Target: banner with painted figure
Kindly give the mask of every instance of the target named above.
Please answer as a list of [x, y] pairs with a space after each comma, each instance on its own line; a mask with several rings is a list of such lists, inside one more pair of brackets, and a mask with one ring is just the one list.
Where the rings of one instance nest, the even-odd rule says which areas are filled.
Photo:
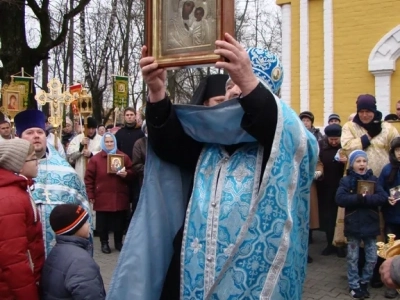
[[70, 93], [73, 97], [75, 99], [79, 98], [80, 95], [82, 91], [82, 84], [78, 83], [79, 84], [76, 84], [69, 86], [69, 91]]
[[13, 85], [19, 86], [18, 87], [20, 97], [22, 97], [23, 105], [22, 109], [26, 109], [28, 105], [29, 94], [32, 93], [31, 87], [31, 83], [33, 78], [29, 77], [12, 76], [13, 81]]
[[128, 106], [129, 101], [129, 77], [123, 76], [114, 76], [113, 79], [114, 80], [113, 85], [113, 106], [115, 107], [124, 108]]

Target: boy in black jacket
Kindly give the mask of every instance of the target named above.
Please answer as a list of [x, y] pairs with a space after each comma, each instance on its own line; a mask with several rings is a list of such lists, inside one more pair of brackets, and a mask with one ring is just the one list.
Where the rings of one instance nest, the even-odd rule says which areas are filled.
[[[349, 168], [347, 171], [347, 176], [341, 179], [339, 187], [336, 194], [336, 201], [338, 205], [345, 208], [345, 224], [344, 233], [348, 242], [348, 251], [347, 258], [350, 295], [355, 299], [360, 299], [369, 298], [368, 284], [373, 274], [374, 267], [377, 260], [376, 236], [380, 235], [379, 218], [379, 206], [385, 204], [387, 200], [386, 193], [378, 182], [377, 177], [373, 175], [372, 170], [368, 168], [368, 158], [366, 153], [361, 150], [355, 150], [349, 154]], [[358, 266], [359, 250], [361, 242], [363, 241], [366, 258], [366, 262], [360, 279], [358, 272]], [[359, 181], [370, 181], [375, 182], [374, 187], [374, 191], [364, 189], [358, 190]]]
[[48, 256], [42, 271], [41, 284], [42, 300], [59, 299], [67, 299], [104, 300], [106, 296], [104, 286], [99, 267], [91, 256], [91, 245], [89, 241], [89, 232], [88, 213], [81, 206], [72, 204], [64, 204], [55, 207], [50, 215], [50, 224], [53, 230], [56, 234], [56, 239], [57, 243]]

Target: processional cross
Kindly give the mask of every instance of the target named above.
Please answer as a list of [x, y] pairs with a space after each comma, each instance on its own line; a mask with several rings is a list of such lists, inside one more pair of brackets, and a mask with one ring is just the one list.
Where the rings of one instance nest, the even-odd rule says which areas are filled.
[[63, 119], [63, 115], [64, 103], [67, 107], [75, 98], [67, 91], [62, 92], [62, 86], [61, 82], [57, 79], [51, 79], [47, 85], [48, 89], [49, 89], [49, 93], [43, 90], [41, 90], [35, 95], [35, 99], [40, 105], [44, 105], [49, 102], [50, 110], [50, 116], [48, 120], [51, 125], [56, 128], [62, 125]]

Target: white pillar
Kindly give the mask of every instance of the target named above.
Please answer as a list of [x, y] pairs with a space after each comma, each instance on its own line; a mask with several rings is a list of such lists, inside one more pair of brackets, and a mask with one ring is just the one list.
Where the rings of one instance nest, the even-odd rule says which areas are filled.
[[377, 105], [378, 110], [382, 112], [383, 118], [388, 114], [392, 112], [390, 111], [391, 107], [391, 77], [394, 70], [382, 70], [380, 71], [375, 71], [371, 72], [375, 77], [375, 94]]
[[284, 72], [284, 76], [281, 91], [281, 96], [282, 100], [290, 106], [291, 104], [291, 44], [291, 4], [284, 4], [282, 7], [282, 63]]
[[328, 124], [328, 119], [329, 115], [333, 112], [334, 100], [334, 70], [333, 53], [334, 49], [333, 44], [334, 40], [333, 33], [333, 5], [332, 0], [324, 0], [323, 5], [323, 11], [324, 43], [324, 122], [324, 126]]
[[300, 112], [307, 110], [309, 110], [309, 23], [308, 0], [300, 0]]

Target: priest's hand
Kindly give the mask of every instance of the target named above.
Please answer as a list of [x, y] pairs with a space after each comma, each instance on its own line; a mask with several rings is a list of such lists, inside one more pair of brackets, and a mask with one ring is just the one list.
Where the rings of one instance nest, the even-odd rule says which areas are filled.
[[95, 199], [89, 199], [89, 201], [92, 205], [93, 204], [95, 203]]
[[84, 156], [88, 158], [91, 157], [91, 153], [92, 154], [90, 150], [86, 149], [84, 149], [82, 153]]
[[166, 80], [166, 72], [164, 69], [158, 68], [158, 64], [153, 57], [148, 56], [147, 46], [143, 46], [141, 51], [142, 57], [139, 62], [142, 73], [143, 79], [147, 85], [149, 89], [149, 101], [152, 103], [158, 102], [164, 99], [166, 94], [165, 82]]
[[259, 82], [253, 71], [249, 56], [245, 49], [230, 35], [227, 32], [225, 35], [225, 41], [217, 40], [215, 44], [216, 44], [217, 48], [214, 53], [222, 56], [227, 60], [223, 62], [217, 62], [215, 66], [218, 68], [222, 68], [226, 70], [229, 74], [232, 80], [240, 89], [242, 93], [242, 96], [245, 96], [255, 89]]

